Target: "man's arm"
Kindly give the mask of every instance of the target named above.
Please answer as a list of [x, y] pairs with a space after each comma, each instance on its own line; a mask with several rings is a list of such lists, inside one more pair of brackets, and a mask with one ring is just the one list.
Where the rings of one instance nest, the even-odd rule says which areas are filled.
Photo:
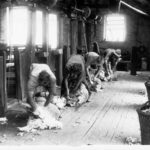
[[106, 72], [109, 77], [110, 74], [110, 68], [108, 60], [108, 58], [104, 58], [106, 59], [104, 60]]
[[114, 73], [116, 71], [116, 67], [118, 63], [122, 58], [120, 56], [116, 61], [114, 67], [112, 69]]
[[37, 82], [36, 78], [35, 78], [31, 76], [30, 77], [30, 78], [27, 85], [28, 89], [27, 93], [28, 95], [28, 96], [27, 100], [29, 104], [30, 104], [33, 111], [37, 110], [36, 109], [36, 104], [34, 100], [34, 95], [35, 97], [34, 93], [35, 95], [35, 88], [37, 85], [37, 84], [36, 80]]
[[103, 57], [98, 65], [98, 68], [95, 74], [95, 76], [96, 78], [99, 74], [102, 69], [103, 71], [104, 59]]
[[112, 63], [108, 62], [108, 67], [109, 75], [111, 75], [113, 73], [111, 64]]
[[121, 56], [119, 55], [118, 55], [114, 50], [113, 54], [118, 58]]
[[51, 79], [51, 87], [48, 92], [49, 92], [49, 94], [47, 98], [45, 99], [47, 99], [44, 106], [46, 106], [51, 102], [53, 102], [53, 98], [55, 94], [56, 96], [56, 78], [54, 77], [52, 78]]
[[33, 111], [37, 110], [36, 109], [36, 104], [34, 100], [34, 92], [33, 91], [29, 91], [28, 94], [28, 102], [30, 105]]
[[87, 66], [86, 69], [86, 73], [91, 84], [93, 84], [91, 78], [89, 71], [90, 67], [91, 66]]
[[94, 76], [95, 77], [97, 77], [99, 74], [101, 70], [101, 67], [99, 65], [98, 68]]
[[65, 78], [65, 82], [66, 94], [67, 98], [71, 97], [70, 96], [69, 97], [70, 93], [68, 85], [68, 77]]

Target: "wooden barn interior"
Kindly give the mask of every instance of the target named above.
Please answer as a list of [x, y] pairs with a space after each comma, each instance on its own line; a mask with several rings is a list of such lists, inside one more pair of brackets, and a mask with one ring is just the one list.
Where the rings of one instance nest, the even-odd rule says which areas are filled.
[[[141, 121], [137, 110], [149, 100], [148, 93], [145, 82], [150, 80], [150, 0], [1, 0], [0, 3], [0, 118], [0, 145], [65, 145], [69, 146], [94, 145], [142, 145], [145, 137], [149, 138], [146, 144], [150, 144], [150, 124], [148, 118], [144, 123], [147, 129], [148, 135], [144, 134], [141, 128]], [[65, 107], [61, 112], [61, 121], [63, 125], [62, 129], [56, 130], [40, 130], [37, 135], [33, 133], [19, 134], [17, 129], [13, 124], [7, 123], [3, 123], [3, 119], [9, 107], [17, 101], [26, 101], [27, 97], [27, 84], [29, 77], [30, 67], [32, 63], [47, 64], [56, 76], [57, 90], [57, 94], [60, 94], [62, 80], [65, 73], [65, 66], [69, 57], [78, 53], [76, 48], [81, 47], [87, 52], [93, 52], [92, 44], [95, 40], [98, 44], [100, 51], [110, 48], [113, 49], [121, 49], [122, 60], [118, 63], [116, 72], [118, 81], [102, 82], [104, 89], [98, 92], [93, 92], [88, 102], [84, 104], [77, 109], [73, 107]], [[145, 49], [139, 58], [138, 54], [142, 46]]]

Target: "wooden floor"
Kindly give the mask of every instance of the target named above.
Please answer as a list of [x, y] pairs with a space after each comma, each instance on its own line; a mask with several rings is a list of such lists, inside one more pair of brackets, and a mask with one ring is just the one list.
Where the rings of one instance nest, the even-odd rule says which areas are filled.
[[40, 131], [40, 135], [27, 134], [22, 137], [16, 136], [18, 131], [10, 126], [0, 126], [0, 140], [4, 133], [7, 139], [3, 144], [13, 144], [17, 145], [24, 144], [40, 144], [66, 145], [76, 146], [83, 145], [118, 145], [127, 144], [125, 140], [129, 137], [132, 137], [140, 140], [140, 130], [138, 116], [136, 110], [142, 104], [147, 101], [147, 95], [142, 93], [146, 91], [144, 83], [147, 79], [149, 72], [138, 72], [136, 76], [131, 76], [129, 72], [118, 72], [118, 81], [106, 82], [104, 83], [105, 89], [101, 92], [95, 93], [90, 97], [90, 102], [83, 105], [77, 110], [74, 108], [66, 108], [62, 113], [62, 117], [61, 121], [63, 124], [63, 130], [52, 130]]

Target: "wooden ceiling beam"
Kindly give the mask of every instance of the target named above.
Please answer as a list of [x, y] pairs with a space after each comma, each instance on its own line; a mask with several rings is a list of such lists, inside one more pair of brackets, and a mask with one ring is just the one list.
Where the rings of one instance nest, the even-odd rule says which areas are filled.
[[120, 3], [135, 11], [139, 13], [144, 15], [149, 16], [149, 14], [142, 10], [135, 4], [132, 2], [134, 1], [130, 2], [132, 1], [128, 2], [126, 1], [128, 0], [121, 0]]

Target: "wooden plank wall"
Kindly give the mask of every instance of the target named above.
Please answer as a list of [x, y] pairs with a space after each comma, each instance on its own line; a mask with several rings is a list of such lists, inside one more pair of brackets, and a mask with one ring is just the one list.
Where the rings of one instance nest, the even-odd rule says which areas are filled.
[[78, 27], [78, 23], [76, 19], [71, 19], [71, 28], [70, 33], [71, 31], [71, 38], [70, 36], [71, 40], [70, 38], [71, 42], [71, 54], [76, 54], [77, 41]]
[[6, 82], [6, 60], [5, 62], [6, 58], [6, 53], [1, 51], [0, 52], [0, 117], [3, 117], [5, 114], [6, 108], [7, 110], [7, 104], [6, 106], [7, 101], [7, 97]]
[[25, 101], [27, 97], [27, 84], [29, 77], [30, 66], [31, 64], [30, 57], [28, 51], [25, 49], [21, 51], [22, 50], [15, 49], [14, 53], [15, 59], [16, 77], [17, 87], [16, 91], [17, 89], [17, 97], [20, 101], [21, 100]]
[[5, 26], [6, 22], [6, 18], [5, 16], [6, 12], [6, 9], [5, 8], [1, 8], [0, 6], [0, 44], [4, 44], [6, 41], [6, 35], [5, 37], [6, 33], [6, 24]]

